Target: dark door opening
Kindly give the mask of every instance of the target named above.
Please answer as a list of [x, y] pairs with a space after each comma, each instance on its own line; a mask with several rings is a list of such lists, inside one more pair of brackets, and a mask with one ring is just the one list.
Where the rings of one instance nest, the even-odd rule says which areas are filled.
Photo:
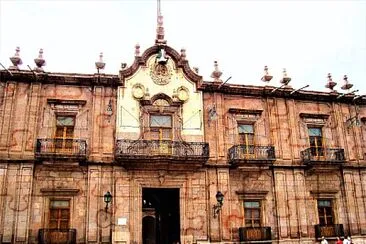
[[142, 210], [143, 214], [142, 225], [142, 230], [143, 244], [173, 244], [180, 243], [180, 229], [179, 196], [179, 189], [175, 188], [143, 188], [142, 193]]

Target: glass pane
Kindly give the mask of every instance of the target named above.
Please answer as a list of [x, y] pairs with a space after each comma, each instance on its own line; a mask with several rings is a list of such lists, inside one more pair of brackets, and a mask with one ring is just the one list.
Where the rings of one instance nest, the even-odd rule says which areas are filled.
[[64, 219], [68, 219], [69, 217], [69, 210], [67, 209], [62, 209], [61, 212], [61, 218]]
[[73, 117], [61, 116], [57, 116], [56, 122], [57, 121], [56, 125], [59, 126], [74, 126], [74, 122], [75, 118]]
[[172, 127], [172, 121], [171, 116], [167, 115], [151, 115], [150, 118], [150, 126], [155, 127]]
[[251, 211], [247, 209], [245, 211], [245, 219], [250, 219], [251, 217]]
[[50, 219], [57, 219], [58, 217], [58, 210], [57, 209], [55, 210], [50, 210]]
[[240, 124], [242, 125], [238, 125], [238, 130], [240, 135], [241, 134], [247, 133], [252, 134], [254, 133], [254, 129], [253, 125], [245, 124]]
[[331, 200], [318, 200], [318, 207], [331, 207]]
[[67, 207], [69, 207], [69, 201], [67, 200], [53, 200], [55, 201], [51, 201], [50, 206], [52, 208]]
[[256, 210], [253, 210], [252, 214], [253, 212], [253, 218], [258, 219], [260, 218], [260, 213], [258, 209], [254, 209]]
[[325, 220], [324, 218], [320, 218], [319, 221], [319, 225], [324, 226], [326, 225]]
[[330, 217], [327, 217], [327, 225], [333, 225], [333, 220], [332, 216], [328, 216]]
[[252, 221], [250, 220], [245, 220], [245, 226], [248, 227], [252, 227]]
[[68, 229], [69, 225], [68, 227], [68, 221], [61, 221], [60, 224], [60, 229]]
[[63, 136], [64, 128], [62, 127], [57, 127], [56, 130], [56, 137], [58, 138], [62, 138]]
[[245, 208], [259, 208], [260, 206], [259, 202], [257, 201], [245, 201], [244, 204]]
[[50, 220], [49, 223], [49, 227], [50, 229], [54, 229], [58, 228], [57, 224], [57, 220]]
[[69, 138], [73, 138], [73, 136], [74, 128], [72, 127], [68, 127], [66, 130], [66, 137]]
[[308, 132], [309, 136], [317, 136], [321, 137], [322, 135], [322, 133], [321, 128], [308, 128]]
[[169, 140], [171, 139], [171, 135], [172, 135], [171, 129], [162, 129], [162, 137], [161, 139], [165, 140]]
[[254, 221], [254, 226], [252, 227], [260, 227], [260, 220], [254, 220], [253, 223]]

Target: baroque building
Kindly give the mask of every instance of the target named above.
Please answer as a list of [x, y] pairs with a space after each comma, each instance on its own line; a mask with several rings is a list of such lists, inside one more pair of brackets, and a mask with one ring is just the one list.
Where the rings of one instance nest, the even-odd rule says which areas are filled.
[[[190, 68], [184, 48], [179, 53], [165, 42], [161, 15], [159, 17], [156, 44], [141, 53], [139, 44], [135, 48], [135, 59], [132, 65], [123, 64], [118, 75], [108, 75], [101, 72], [104, 66], [102, 59], [96, 63], [98, 73], [88, 75], [45, 72], [42, 68], [44, 61], [41, 51], [34, 70], [22, 70], [17, 67], [21, 62], [19, 51], [11, 58], [14, 66], [0, 72], [0, 243], [167, 243], [316, 243], [323, 235], [331, 242], [338, 236], [351, 235], [354, 242], [363, 243], [366, 237], [366, 98], [347, 91], [352, 87], [345, 78], [345, 94], [332, 90], [335, 85], [329, 74], [328, 92], [296, 90], [289, 86], [290, 78], [284, 73], [281, 87], [236, 85], [223, 82], [217, 61], [212, 75], [213, 81], [204, 81], [196, 69]], [[266, 69], [262, 80], [268, 82], [272, 78]]]

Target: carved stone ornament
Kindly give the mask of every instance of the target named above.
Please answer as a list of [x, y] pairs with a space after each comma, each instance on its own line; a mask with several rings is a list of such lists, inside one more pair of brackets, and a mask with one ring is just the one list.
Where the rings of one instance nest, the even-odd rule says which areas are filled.
[[142, 99], [144, 97], [145, 93], [145, 89], [143, 85], [139, 83], [135, 84], [132, 88], [132, 94], [135, 99]]
[[189, 98], [189, 91], [186, 87], [182, 86], [178, 88], [177, 91], [177, 95], [179, 100], [183, 102], [187, 101]]
[[157, 63], [155, 63], [151, 65], [150, 70], [150, 75], [154, 83], [160, 85], [165, 85], [169, 83], [171, 79], [172, 75], [172, 71], [169, 65], [165, 65]]

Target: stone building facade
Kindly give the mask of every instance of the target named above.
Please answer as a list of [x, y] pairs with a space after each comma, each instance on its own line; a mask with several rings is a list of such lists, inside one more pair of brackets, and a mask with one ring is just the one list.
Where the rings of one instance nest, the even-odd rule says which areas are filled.
[[[140, 46], [136, 46], [134, 63], [129, 66], [123, 64], [118, 75], [107, 75], [100, 72], [88, 75], [44, 72], [41, 65], [33, 71], [21, 70], [16, 66], [0, 72], [0, 243], [245, 243], [315, 243], [324, 235], [330, 242], [338, 236], [351, 235], [355, 243], [363, 243], [366, 236], [366, 99], [350, 93], [304, 91], [291, 89], [288, 76], [283, 78], [283, 87], [235, 85], [224, 82], [220, 79], [221, 74], [216, 63], [212, 81], [204, 81], [197, 71], [190, 68], [184, 50], [178, 52], [166, 44], [162, 35], [158, 35], [155, 45], [140, 53]], [[263, 80], [271, 79], [267, 73]], [[107, 192], [112, 195], [109, 203]]]

